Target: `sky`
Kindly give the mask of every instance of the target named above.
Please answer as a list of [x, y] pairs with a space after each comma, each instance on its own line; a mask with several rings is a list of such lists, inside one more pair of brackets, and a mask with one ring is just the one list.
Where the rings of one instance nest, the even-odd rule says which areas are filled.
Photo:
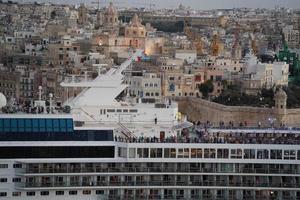
[[[258, 8], [274, 8], [276, 4], [282, 7], [293, 8], [300, 8], [300, 0], [111, 0], [113, 2], [119, 2], [119, 6], [126, 6], [145, 7], [149, 7], [150, 3], [156, 4], [156, 8], [176, 8], [181, 3], [186, 6], [189, 6], [196, 9], [201, 9], [201, 10], [217, 8], [235, 8], [239, 7]], [[68, 3], [72, 4], [81, 3], [97, 2], [98, 0], [12, 0], [20, 2], [31, 1], [44, 2], [63, 3]], [[110, 0], [103, 0], [107, 2]], [[103, 3], [106, 5], [108, 3]]]

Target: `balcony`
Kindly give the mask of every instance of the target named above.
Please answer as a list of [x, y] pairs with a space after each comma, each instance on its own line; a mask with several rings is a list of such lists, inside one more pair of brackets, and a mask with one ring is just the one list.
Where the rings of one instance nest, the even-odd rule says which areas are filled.
[[67, 182], [64, 181], [60, 182], [50, 182], [42, 183], [35, 182], [17, 183], [16, 186], [22, 188], [41, 188], [62, 187], [60, 188], [69, 187], [91, 187], [89, 188], [98, 187], [105, 187], [109, 186], [119, 188], [117, 187], [123, 186], [127, 187], [134, 186], [141, 187], [146, 186], [157, 187], [158, 188], [166, 186], [176, 186], [180, 187], [184, 186], [205, 187], [250, 187], [270, 188], [268, 187], [277, 188], [300, 188], [300, 184], [287, 183], [275, 182], [270, 183], [264, 182], [253, 184], [254, 183], [231, 182], [228, 184], [223, 181], [206, 181], [198, 182], [176, 181], [177, 182], [171, 181], [142, 181], [138, 182], [130, 181], [129, 182], [125, 181], [121, 181], [99, 182], [73, 182], [75, 181]]
[[246, 168], [238, 170], [229, 170], [210, 168], [202, 168], [200, 167], [196, 168], [192, 167], [180, 168], [172, 167], [174, 168], [168, 167], [167, 168], [161, 167], [127, 167], [113, 168], [105, 167], [107, 168], [97, 167], [89, 167], [69, 168], [71, 167], [65, 168], [40, 168], [29, 168], [18, 170], [18, 174], [49, 174], [72, 173], [77, 173], [81, 174], [88, 173], [163, 173], [220, 173], [228, 173], [228, 174], [232, 173], [237, 174], [235, 173], [260, 174], [300, 174], [295, 168], [294, 170], [290, 169], [252, 169]]

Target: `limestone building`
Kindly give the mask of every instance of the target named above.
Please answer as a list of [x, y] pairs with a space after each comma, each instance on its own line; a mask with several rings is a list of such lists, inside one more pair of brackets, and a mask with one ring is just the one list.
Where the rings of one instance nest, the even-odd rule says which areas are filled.
[[[111, 3], [105, 11], [103, 17], [103, 26], [99, 28], [99, 33], [96, 33], [93, 37], [93, 46], [100, 52], [106, 55], [113, 53], [117, 53], [119, 56], [123, 54], [126, 55], [132, 49], [144, 49], [146, 54], [150, 55], [157, 54], [161, 54], [164, 43], [164, 38], [155, 36], [148, 37], [146, 28], [141, 22], [141, 21], [137, 15], [133, 17], [130, 23], [124, 26], [119, 25], [118, 16], [118, 12]], [[122, 35], [121, 32], [125, 32]]]

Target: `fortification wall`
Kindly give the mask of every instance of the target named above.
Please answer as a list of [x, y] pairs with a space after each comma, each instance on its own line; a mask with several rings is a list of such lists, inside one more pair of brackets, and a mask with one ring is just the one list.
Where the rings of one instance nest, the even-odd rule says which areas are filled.
[[300, 127], [300, 109], [286, 109], [285, 114], [282, 114], [277, 110], [273, 108], [246, 107], [242, 106], [227, 106], [197, 98], [184, 97], [182, 98], [174, 98], [178, 103], [179, 107], [179, 111], [183, 113], [187, 116], [190, 121], [197, 121], [204, 122], [209, 121], [216, 125], [218, 125], [221, 120], [227, 124], [232, 120], [237, 127], [240, 122], [247, 122], [247, 125], [252, 126], [256, 126], [260, 122], [264, 126], [270, 126], [272, 120], [277, 127], [282, 123], [288, 126], [295, 126]]

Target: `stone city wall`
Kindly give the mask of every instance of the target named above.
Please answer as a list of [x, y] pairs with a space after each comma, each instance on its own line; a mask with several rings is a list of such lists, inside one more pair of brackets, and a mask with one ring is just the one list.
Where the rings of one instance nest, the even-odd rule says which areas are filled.
[[276, 109], [272, 108], [267, 108], [236, 106], [227, 106], [197, 98], [182, 97], [180, 98], [172, 98], [177, 101], [179, 106], [179, 111], [187, 116], [189, 121], [197, 121], [204, 122], [209, 121], [215, 125], [219, 125], [219, 121], [224, 121], [226, 126], [231, 121], [233, 121], [235, 126], [238, 126], [240, 122], [245, 122], [246, 120], [248, 126], [257, 126], [259, 121], [263, 126], [270, 126], [272, 120], [276, 126], [280, 126], [281, 123], [283, 123], [287, 126], [295, 126], [300, 127], [300, 109], [286, 109], [285, 114], [280, 114]]

